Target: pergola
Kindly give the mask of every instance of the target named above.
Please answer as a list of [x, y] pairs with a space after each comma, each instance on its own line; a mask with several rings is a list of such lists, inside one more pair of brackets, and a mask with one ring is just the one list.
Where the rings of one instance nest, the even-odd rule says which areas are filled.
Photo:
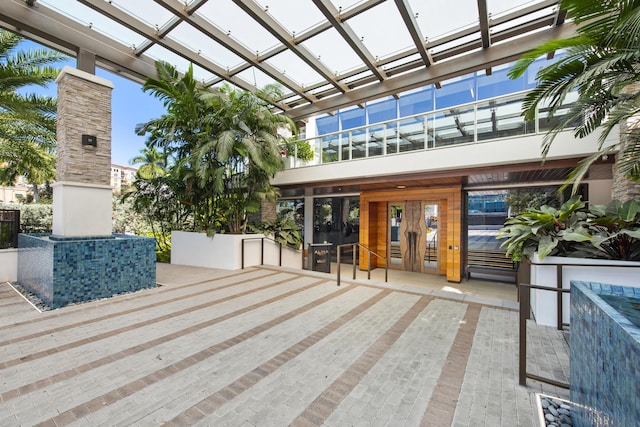
[[572, 35], [574, 28], [558, 5], [558, 0], [451, 0], [444, 2], [417, 0], [346, 0], [343, 5], [337, 0], [110, 0], [1, 0], [0, 26], [75, 57], [81, 70], [94, 72], [96, 65], [137, 81], [155, 75], [154, 61], [163, 59], [183, 71], [192, 63], [196, 77], [207, 85], [215, 85], [225, 81], [252, 92], [268, 83], [280, 83], [286, 94], [276, 105], [294, 120], [353, 106], [388, 96], [401, 97], [403, 92], [431, 84], [439, 86], [446, 81], [474, 71], [483, 70], [489, 75], [493, 68], [514, 60], [523, 53], [548, 40]]

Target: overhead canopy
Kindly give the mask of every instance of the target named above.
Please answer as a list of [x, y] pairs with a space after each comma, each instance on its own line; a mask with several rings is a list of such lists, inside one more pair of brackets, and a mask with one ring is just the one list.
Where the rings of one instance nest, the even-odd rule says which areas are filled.
[[93, 61], [99, 66], [138, 81], [155, 74], [154, 61], [165, 60], [184, 72], [192, 62], [196, 78], [211, 86], [226, 81], [251, 92], [270, 83], [281, 83], [286, 94], [277, 105], [293, 119], [300, 119], [388, 96], [401, 96], [402, 92], [430, 84], [439, 85], [449, 79], [478, 70], [487, 70], [513, 60], [544, 41], [573, 34], [574, 25], [564, 22], [566, 16], [558, 7], [558, 0], [449, 0], [445, 2], [416, 0], [223, 0], [1, 0], [0, 26], [66, 53]]

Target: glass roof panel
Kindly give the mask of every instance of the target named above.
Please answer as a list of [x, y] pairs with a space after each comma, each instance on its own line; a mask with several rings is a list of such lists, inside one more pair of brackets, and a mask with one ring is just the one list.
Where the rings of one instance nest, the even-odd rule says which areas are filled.
[[[153, 58], [155, 60], [163, 60], [174, 66], [178, 70], [182, 72], [186, 71], [189, 67], [190, 61], [170, 51], [159, 45], [155, 44], [146, 51], [149, 57]], [[194, 70], [194, 79], [205, 82], [215, 77], [213, 74], [194, 64], [193, 68]]]
[[215, 62], [225, 68], [230, 68], [243, 61], [240, 57], [231, 52], [215, 41], [201, 33], [188, 23], [183, 22], [170, 32], [169, 37], [177, 41], [181, 44]]
[[435, 7], [431, 2], [427, 2], [423, 0], [409, 0], [413, 13], [418, 15], [417, 21], [423, 36], [429, 39], [433, 39], [438, 37], [475, 24], [479, 21], [478, 14], [478, 6], [476, 0], [447, 0], [447, 7]]
[[324, 16], [311, 0], [260, 0], [256, 2], [284, 27], [292, 34], [296, 33], [298, 34], [311, 27], [327, 19]]
[[170, 20], [174, 15], [166, 9], [160, 6], [152, 0], [136, 0], [135, 2], [124, 0], [112, 0], [108, 2], [125, 11], [137, 19], [142, 21], [153, 27], [158, 27], [160, 28]]
[[336, 73], [340, 73], [363, 65], [362, 61], [350, 47], [341, 35], [334, 29], [332, 28], [302, 43], [306, 47], [317, 55], [320, 60]]
[[245, 46], [252, 52], [262, 52], [280, 43], [273, 35], [263, 27], [257, 23], [247, 14], [237, 6], [230, 0], [217, 0], [205, 3], [196, 13], [208, 20], [226, 33], [230, 32], [230, 35]]
[[81, 4], [74, 0], [41, 0], [38, 2], [49, 8], [68, 17], [75, 21], [103, 34], [127, 46], [137, 46], [146, 40], [145, 38], [97, 12]]
[[[262, 88], [268, 84], [280, 84], [272, 78], [255, 67], [251, 67], [247, 69], [237, 74], [237, 75], [256, 87], [258, 88]], [[283, 88], [286, 93], [288, 89], [283, 87]]]
[[292, 52], [288, 50], [273, 57], [266, 61], [284, 72], [289, 77], [298, 82], [307, 86], [319, 81], [323, 78], [319, 74], [305, 62]]
[[374, 57], [384, 57], [394, 52], [413, 46], [413, 41], [399, 12], [394, 2], [385, 2], [350, 19], [347, 22], [359, 37], [361, 37], [364, 44]]
[[553, 12], [556, 8], [552, 6], [540, 10], [523, 17], [516, 19], [494, 26], [492, 32], [495, 33], [511, 28], [514, 28], [522, 24], [542, 17], [547, 16]]
[[469, 42], [478, 41], [479, 39], [479, 31], [442, 44], [432, 48], [433, 53], [436, 54], [456, 47]]
[[488, 13], [493, 16], [521, 9], [524, 7], [538, 3], [541, 3], [541, 0], [487, 0], [487, 7]]

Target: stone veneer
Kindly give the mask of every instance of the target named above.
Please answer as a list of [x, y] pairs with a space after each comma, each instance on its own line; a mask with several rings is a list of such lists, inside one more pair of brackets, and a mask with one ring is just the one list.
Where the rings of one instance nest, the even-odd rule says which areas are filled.
[[[68, 181], [110, 186], [111, 156], [111, 93], [113, 86], [111, 82], [92, 75], [87, 74], [69, 67], [65, 67], [57, 80], [58, 88], [57, 152], [56, 173], [56, 181], [61, 182]], [[82, 146], [82, 134], [97, 136], [97, 146]]]
[[[638, 130], [640, 127], [640, 118], [635, 116], [630, 119], [620, 124], [619, 131], [619, 149], [616, 155], [616, 161], [613, 166], [612, 199], [624, 201], [636, 199], [640, 198], [640, 182], [635, 182], [630, 180], [620, 173], [617, 167], [617, 163], [625, 147], [631, 143], [632, 136], [628, 133], [632, 130], [635, 134], [634, 137], [638, 139]], [[622, 93], [637, 93], [640, 89], [640, 83], [634, 83], [624, 88]]]
[[624, 316], [604, 301], [600, 296], [604, 294], [639, 298], [640, 288], [584, 282], [572, 281], [571, 286], [570, 378], [570, 387], [571, 401], [575, 404], [572, 413], [573, 427], [612, 426], [637, 426], [640, 419], [640, 397], [638, 390], [640, 375], [640, 329]]

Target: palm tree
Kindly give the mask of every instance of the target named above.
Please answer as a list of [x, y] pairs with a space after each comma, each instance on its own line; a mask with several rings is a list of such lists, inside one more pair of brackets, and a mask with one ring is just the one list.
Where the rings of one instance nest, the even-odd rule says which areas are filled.
[[144, 179], [149, 179], [165, 175], [167, 168], [167, 156], [161, 152], [154, 146], [148, 146], [140, 150], [140, 155], [137, 156], [131, 159], [129, 163], [132, 165], [141, 164], [139, 167], [137, 172], [138, 176]]
[[184, 187], [178, 193], [184, 204], [192, 206], [196, 226], [209, 231], [245, 232], [247, 224], [247, 213], [259, 211], [261, 199], [275, 199], [277, 193], [270, 183], [270, 178], [284, 167], [279, 146], [287, 142], [280, 130], [287, 129], [292, 133], [296, 127], [289, 118], [272, 112], [271, 103], [281, 95], [277, 87], [269, 86], [255, 93], [239, 91], [227, 85], [219, 87], [207, 87], [194, 80], [192, 66], [182, 77], [169, 63], [157, 62], [156, 67], [159, 78], [147, 80], [142, 88], [162, 100], [168, 113], [137, 128], [138, 134], [151, 133], [148, 145], [161, 149], [176, 160], [168, 172]]
[[564, 119], [559, 121], [546, 136], [543, 146], [543, 157], [547, 154], [554, 137], [572, 121], [580, 123], [574, 127], [574, 136], [581, 138], [592, 133], [597, 129], [601, 129], [598, 152], [584, 160], [575, 168], [570, 177], [574, 184], [574, 191], [592, 163], [603, 155], [620, 150], [617, 164], [621, 172], [633, 180], [640, 180], [640, 129], [629, 127], [626, 131], [631, 143], [607, 147], [603, 146], [605, 139], [618, 124], [622, 125], [640, 113], [640, 16], [640, 0], [561, 0], [559, 6], [567, 12], [577, 26], [576, 35], [566, 39], [547, 42], [520, 59], [509, 73], [512, 78], [520, 76], [536, 58], [562, 49], [567, 54], [553, 64], [543, 68], [537, 74], [539, 85], [527, 95], [523, 108], [523, 113], [527, 119], [533, 119], [537, 108], [542, 103], [549, 103], [551, 115], [560, 107], [568, 94], [576, 89], [579, 98]]
[[0, 163], [4, 166], [0, 178], [0, 184], [13, 185], [18, 176], [24, 176], [34, 187], [34, 200], [37, 200], [37, 186], [55, 177], [55, 158], [54, 154], [56, 138], [56, 104], [55, 99], [34, 94], [22, 94], [19, 90], [32, 85], [45, 86], [56, 78], [58, 70], [50, 65], [67, 58], [63, 55], [50, 50], [40, 49], [25, 51], [18, 51], [17, 46], [23, 38], [11, 32], [0, 30]]

